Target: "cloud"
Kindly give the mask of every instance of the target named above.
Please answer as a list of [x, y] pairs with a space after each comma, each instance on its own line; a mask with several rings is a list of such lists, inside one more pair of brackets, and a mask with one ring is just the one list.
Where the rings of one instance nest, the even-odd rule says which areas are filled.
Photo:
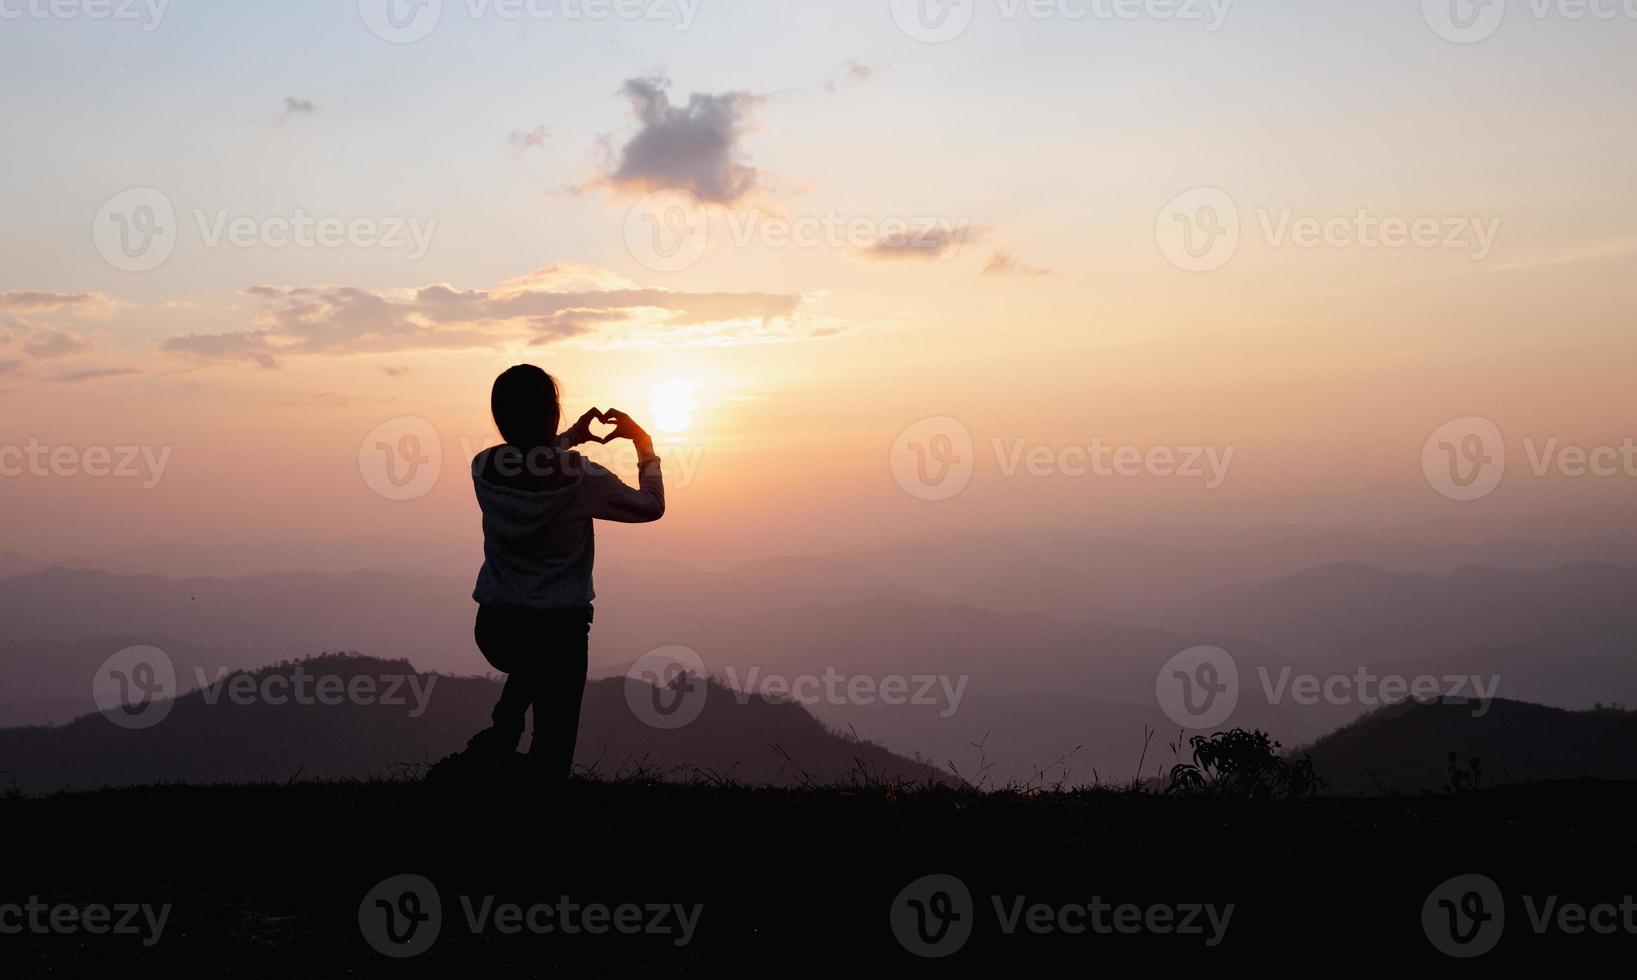
[[668, 92], [670, 80], [662, 76], [627, 79], [620, 93], [629, 99], [639, 130], [611, 156], [602, 175], [589, 186], [610, 188], [618, 193], [636, 195], [664, 189], [686, 189], [707, 204], [734, 205], [762, 189], [764, 174], [745, 162], [742, 140], [754, 112], [765, 100], [748, 92], [691, 95], [686, 105], [672, 105]]
[[878, 74], [891, 65], [872, 66], [850, 59], [845, 65], [842, 71], [831, 77], [824, 85], [825, 90], [831, 94], [835, 94], [843, 82], [865, 83], [870, 81]]
[[0, 377], [6, 377], [15, 376], [21, 374], [25, 366], [23, 361], [19, 360], [0, 360]]
[[312, 101], [293, 97], [286, 97], [283, 102], [283, 109], [278, 118], [281, 125], [298, 115], [313, 115], [316, 111], [316, 105]]
[[358, 405], [381, 404], [389, 404], [397, 400], [393, 398], [362, 398], [331, 392], [322, 392], [314, 395], [308, 399], [286, 402], [284, 406], [294, 408], [308, 408], [313, 407], [342, 409]]
[[443, 283], [388, 294], [348, 286], [254, 287], [243, 292], [265, 304], [254, 329], [230, 333], [176, 336], [163, 341], [162, 350], [205, 362], [241, 362], [276, 368], [285, 356], [378, 353], [439, 349], [493, 349], [520, 343], [539, 345], [578, 339], [590, 346], [646, 346], [752, 343], [814, 336], [839, 329], [837, 324], [821, 323], [804, 311], [800, 295], [757, 293], [691, 293], [635, 286], [601, 270], [553, 265], [489, 290], [462, 290]]
[[23, 347], [25, 354], [35, 359], [53, 359], [88, 354], [95, 350], [95, 345], [73, 334], [61, 331], [41, 330], [33, 333], [25, 340]]
[[982, 271], [984, 276], [1050, 276], [1055, 274], [1053, 270], [1029, 265], [1021, 262], [1011, 252], [1004, 250], [997, 250]]
[[551, 130], [543, 124], [527, 131], [514, 130], [508, 137], [506, 142], [514, 157], [520, 157], [531, 150], [544, 147], [551, 135]]
[[56, 313], [69, 312], [92, 316], [104, 315], [112, 311], [117, 304], [106, 296], [97, 292], [71, 294], [41, 291], [0, 292], [0, 311], [19, 313]]
[[926, 220], [901, 222], [905, 227], [901, 229], [888, 229], [884, 226], [880, 238], [875, 244], [855, 252], [859, 257], [872, 261], [929, 261], [953, 257], [965, 243], [983, 238], [985, 232], [964, 222], [956, 223], [943, 218], [937, 221]]
[[409, 366], [397, 366], [389, 365], [382, 367], [382, 370], [387, 376], [396, 378], [406, 376], [412, 373], [413, 368]]
[[57, 376], [51, 380], [58, 383], [78, 383], [96, 380], [140, 374], [139, 370], [132, 368], [103, 368], [84, 370]]

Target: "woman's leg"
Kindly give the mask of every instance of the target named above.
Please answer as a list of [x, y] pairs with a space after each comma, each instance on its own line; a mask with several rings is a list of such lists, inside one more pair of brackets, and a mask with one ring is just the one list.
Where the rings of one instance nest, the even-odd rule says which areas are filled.
[[571, 773], [581, 711], [581, 706], [588, 668], [589, 615], [576, 614], [563, 615], [551, 630], [550, 642], [545, 645], [534, 691], [534, 735], [530, 754], [541, 763], [548, 778], [566, 780]]
[[475, 627], [475, 639], [486, 660], [496, 669], [508, 674], [500, 698], [492, 711], [492, 745], [504, 754], [515, 751], [524, 731], [526, 714], [531, 702], [535, 685], [528, 676], [518, 674], [519, 668], [525, 668], [530, 658], [520, 655], [522, 645], [528, 641], [515, 616], [508, 611], [490, 607], [480, 607]]

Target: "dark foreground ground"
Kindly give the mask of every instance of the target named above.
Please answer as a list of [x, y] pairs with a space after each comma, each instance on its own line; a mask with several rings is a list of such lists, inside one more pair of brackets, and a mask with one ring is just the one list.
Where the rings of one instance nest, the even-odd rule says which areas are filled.
[[[1112, 965], [1246, 966], [1283, 972], [1422, 964], [1470, 969], [1517, 963], [1572, 964], [1636, 949], [1637, 784], [1556, 783], [1432, 797], [1253, 802], [1114, 792], [985, 796], [954, 789], [767, 790], [644, 783], [576, 782], [557, 800], [407, 782], [216, 788], [151, 788], [0, 802], [6, 857], [0, 892], [0, 972], [9, 977], [176, 976], [180, 977], [531, 976], [1034, 975], [1105, 972]], [[140, 907], [121, 934], [96, 934]], [[157, 942], [148, 919], [170, 906]], [[1441, 951], [1488, 952], [1462, 964]]]

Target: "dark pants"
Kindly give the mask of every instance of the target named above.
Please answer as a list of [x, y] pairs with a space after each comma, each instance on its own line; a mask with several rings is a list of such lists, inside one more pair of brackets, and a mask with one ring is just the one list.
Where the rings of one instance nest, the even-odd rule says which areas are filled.
[[476, 643], [487, 661], [497, 670], [508, 675], [501, 698], [492, 711], [493, 728], [509, 752], [515, 749], [523, 734], [525, 714], [532, 705], [534, 712], [534, 734], [530, 753], [554, 777], [567, 778], [571, 770], [588, 667], [588, 645], [592, 608], [540, 611], [481, 605], [475, 627]]

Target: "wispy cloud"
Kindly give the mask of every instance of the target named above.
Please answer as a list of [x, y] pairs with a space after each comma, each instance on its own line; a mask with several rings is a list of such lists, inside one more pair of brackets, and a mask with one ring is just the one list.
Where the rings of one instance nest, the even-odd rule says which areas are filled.
[[79, 383], [125, 376], [140, 374], [140, 370], [133, 368], [103, 368], [99, 369], [90, 369], [59, 375], [51, 380], [58, 383]]
[[906, 230], [885, 232], [875, 244], [855, 252], [859, 257], [872, 261], [930, 261], [953, 257], [963, 245], [982, 238], [986, 231], [962, 222], [945, 221], [936, 222], [921, 222]]
[[95, 346], [77, 335], [63, 331], [41, 330], [33, 333], [23, 342], [23, 350], [29, 357], [40, 360], [62, 358], [88, 354], [95, 351]]
[[1011, 252], [1004, 250], [997, 250], [982, 271], [984, 276], [1049, 276], [1054, 274], [1053, 270], [1026, 264], [1016, 258]]
[[635, 286], [601, 270], [555, 265], [487, 290], [464, 290], [444, 283], [396, 292], [377, 292], [349, 286], [254, 287], [243, 292], [265, 305], [253, 329], [229, 333], [175, 336], [163, 342], [162, 350], [205, 362], [243, 362], [273, 369], [286, 357], [444, 349], [492, 349], [521, 343], [537, 345], [575, 340], [598, 346], [651, 346], [748, 343], [826, 335], [841, 328], [807, 314], [800, 295], [763, 293], [693, 293]]
[[71, 312], [83, 315], [98, 316], [112, 312], [118, 305], [106, 295], [97, 292], [77, 293], [63, 293], [43, 291], [11, 291], [0, 293], [0, 311], [16, 313], [46, 313]]
[[281, 125], [298, 116], [309, 116], [314, 114], [318, 108], [315, 103], [309, 100], [292, 97], [286, 97], [283, 102], [283, 107], [278, 119]]
[[544, 147], [552, 135], [550, 129], [543, 125], [539, 125], [530, 130], [514, 130], [507, 138], [506, 143], [514, 158], [520, 157], [532, 150]]
[[844, 68], [825, 83], [824, 88], [830, 94], [836, 94], [843, 83], [849, 82], [862, 84], [871, 81], [881, 72], [891, 66], [885, 64], [877, 66], [850, 60], [845, 64]]

